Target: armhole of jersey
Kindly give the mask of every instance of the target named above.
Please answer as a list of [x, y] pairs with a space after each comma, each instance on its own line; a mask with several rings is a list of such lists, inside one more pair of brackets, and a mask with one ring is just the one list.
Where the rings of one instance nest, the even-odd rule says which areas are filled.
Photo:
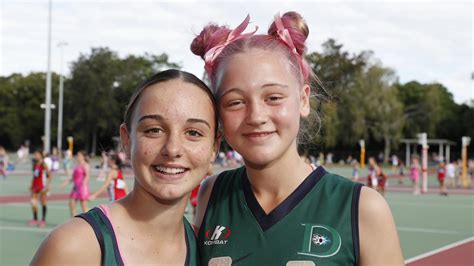
[[[190, 241], [191, 241], [188, 236], [188, 232], [189, 228], [187, 228], [188, 226], [187, 221], [184, 221], [185, 236], [186, 248], [186, 255], [185, 264], [183, 265], [187, 266], [190, 265], [190, 258], [191, 248], [189, 240]], [[193, 229], [191, 228], [190, 228], [191, 230]], [[182, 218], [185, 219], [187, 218]]]
[[191, 266], [196, 265], [199, 260], [199, 255], [197, 251], [197, 246], [196, 237], [192, 224], [184, 217], [183, 216], [183, 220], [185, 231], [185, 238], [187, 250], [185, 264], [183, 265], [187, 266]]
[[117, 265], [124, 265], [124, 263], [121, 256], [120, 250], [119, 250], [116, 237], [115, 232], [112, 225], [110, 221], [104, 212], [99, 208], [98, 207], [96, 212], [106, 227], [108, 231], [111, 235], [112, 244], [114, 252], [114, 255]]
[[88, 213], [82, 213], [78, 215], [76, 215], [76, 217], [84, 219], [92, 228], [99, 243], [100, 248], [101, 252], [101, 266], [104, 262], [104, 260], [105, 248], [103, 236], [99, 226], [95, 219]]
[[353, 188], [352, 200], [351, 215], [352, 236], [354, 252], [355, 260], [355, 265], [359, 265], [360, 261], [360, 253], [359, 232], [359, 202], [361, 190], [363, 185], [361, 184], [356, 184]]

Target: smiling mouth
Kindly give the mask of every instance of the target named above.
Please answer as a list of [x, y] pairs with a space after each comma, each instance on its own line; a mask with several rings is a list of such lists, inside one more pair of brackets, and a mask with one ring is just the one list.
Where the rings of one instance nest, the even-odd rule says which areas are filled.
[[273, 131], [271, 132], [259, 132], [245, 133], [244, 136], [253, 138], [264, 137], [272, 134], [276, 132]]
[[158, 165], [153, 167], [156, 171], [162, 174], [169, 175], [176, 175], [181, 174], [189, 170], [188, 168], [176, 167], [166, 167]]

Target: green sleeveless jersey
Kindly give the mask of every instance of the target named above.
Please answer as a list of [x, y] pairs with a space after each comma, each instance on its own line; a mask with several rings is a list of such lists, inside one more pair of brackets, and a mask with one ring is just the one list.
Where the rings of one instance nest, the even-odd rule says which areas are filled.
[[323, 167], [319, 167], [310, 174], [294, 192], [270, 213], [266, 214], [259, 204], [252, 191], [247, 176], [245, 166], [241, 168], [224, 172], [219, 175], [215, 182], [198, 236], [198, 247], [202, 265], [340, 265], [357, 265], [359, 261], [358, 214], [359, 197], [362, 185], [351, 181], [343, 177], [326, 172]]
[[[100, 208], [95, 207], [87, 212], [75, 216], [83, 219], [90, 224], [95, 234], [100, 246], [101, 252], [101, 265], [124, 265], [117, 243], [116, 237], [112, 225], [110, 221]], [[189, 222], [183, 216], [183, 221], [185, 229], [185, 233], [187, 249], [187, 252], [185, 264], [191, 266], [198, 265], [197, 249], [196, 244], [196, 240], [193, 229]]]

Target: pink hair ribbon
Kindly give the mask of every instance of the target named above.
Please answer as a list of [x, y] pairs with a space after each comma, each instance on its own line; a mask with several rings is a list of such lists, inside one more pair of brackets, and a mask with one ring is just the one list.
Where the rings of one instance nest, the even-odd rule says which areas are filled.
[[299, 64], [302, 71], [303, 76], [306, 80], [306, 78], [308, 71], [308, 67], [303, 64], [302, 55], [299, 54], [294, 44], [290, 34], [287, 28], [284, 27], [282, 20], [279, 13], [278, 12], [275, 16], [275, 23], [277, 30], [278, 37], [282, 40], [281, 41], [285, 43], [295, 55], [297, 58]]
[[[209, 78], [211, 78], [212, 69], [214, 62], [217, 58], [222, 52], [226, 46], [235, 41], [239, 39], [247, 37], [253, 35], [259, 29], [257, 25], [255, 31], [243, 34], [242, 33], [247, 27], [251, 18], [248, 14], [242, 23], [229, 33], [225, 42], [221, 44], [215, 46], [206, 52], [204, 56], [205, 65], [205, 69], [207, 73]], [[217, 32], [213, 34], [220, 34]]]
[[279, 13], [278, 12], [275, 16], [275, 24], [277, 28], [277, 33], [280, 38], [290, 49], [294, 53], [298, 55], [296, 48], [289, 33], [288, 29], [285, 28], [283, 24], [282, 20]]

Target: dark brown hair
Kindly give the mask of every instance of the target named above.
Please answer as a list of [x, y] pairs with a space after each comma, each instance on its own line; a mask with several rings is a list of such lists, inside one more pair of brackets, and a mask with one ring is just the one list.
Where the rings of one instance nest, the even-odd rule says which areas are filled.
[[142, 92], [148, 87], [161, 82], [165, 82], [171, 80], [179, 79], [185, 82], [193, 84], [202, 89], [207, 94], [211, 101], [214, 112], [215, 127], [214, 138], [218, 137], [217, 136], [218, 124], [218, 117], [217, 108], [214, 96], [207, 85], [202, 81], [194, 75], [188, 72], [175, 69], [170, 69], [155, 74], [147, 79], [138, 86], [135, 91], [131, 98], [129, 103], [126, 108], [124, 116], [124, 123], [129, 133], [131, 130], [130, 126], [133, 112]]

